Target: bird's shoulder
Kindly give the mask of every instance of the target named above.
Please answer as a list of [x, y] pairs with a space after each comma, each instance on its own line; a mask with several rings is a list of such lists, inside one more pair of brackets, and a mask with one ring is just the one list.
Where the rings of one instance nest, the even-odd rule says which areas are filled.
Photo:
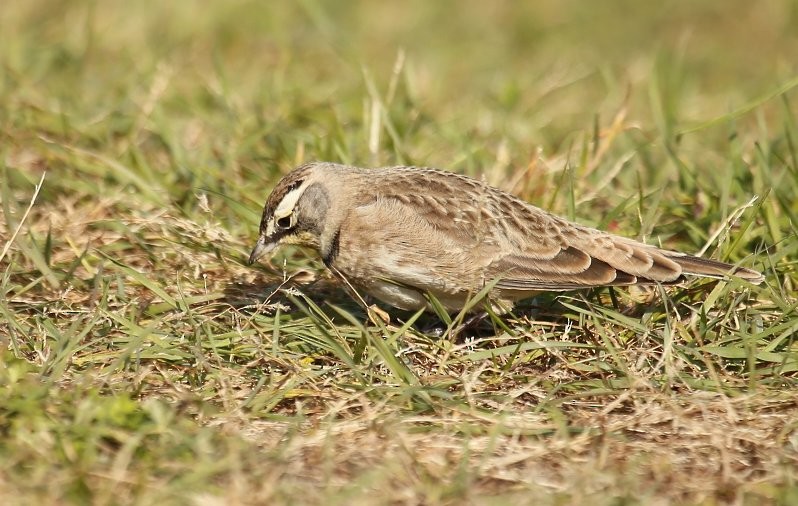
[[[538, 237], [544, 248], [554, 247], [549, 242], [550, 232], [562, 226], [562, 220], [512, 195], [475, 178], [436, 169], [419, 167], [392, 167], [368, 171], [365, 175], [354, 207], [367, 208], [377, 212], [388, 212], [387, 221], [403, 224], [408, 221], [421, 222], [444, 234], [471, 242], [483, 240], [488, 241], [497, 240], [522, 247], [530, 236]], [[379, 227], [386, 223], [374, 223]]]

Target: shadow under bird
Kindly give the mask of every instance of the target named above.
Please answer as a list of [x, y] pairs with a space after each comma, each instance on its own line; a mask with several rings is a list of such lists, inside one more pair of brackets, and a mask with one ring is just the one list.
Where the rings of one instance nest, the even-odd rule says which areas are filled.
[[762, 274], [753, 270], [660, 248], [567, 221], [478, 180], [466, 176], [430, 168], [398, 167], [367, 169], [319, 161], [300, 166], [280, 179], [265, 203], [257, 242], [249, 258], [250, 265], [280, 244], [305, 245], [318, 251], [326, 266], [350, 284], [388, 304], [404, 310], [431, 309], [425, 293], [432, 294], [447, 310], [456, 311], [487, 285], [493, 283], [489, 297], [495, 308], [508, 311], [515, 301], [546, 291], [567, 291], [593, 287], [680, 282], [686, 276], [723, 277], [732, 275], [759, 284], [763, 279]]

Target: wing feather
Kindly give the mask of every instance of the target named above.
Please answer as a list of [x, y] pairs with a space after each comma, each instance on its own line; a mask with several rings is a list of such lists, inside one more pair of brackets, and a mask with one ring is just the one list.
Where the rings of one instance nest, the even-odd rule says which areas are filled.
[[585, 253], [573, 247], [568, 247], [551, 259], [546, 261], [517, 255], [508, 255], [490, 265], [489, 275], [499, 279], [496, 288], [511, 290], [565, 290], [597, 286], [621, 285], [637, 283], [636, 277], [615, 269], [605, 262], [591, 257]]
[[[390, 184], [378, 185], [372, 197], [382, 202], [373, 209], [387, 210], [390, 214], [374, 218], [373, 222], [390, 228], [375, 232], [389, 251], [397, 237], [408, 238], [409, 230], [417, 241], [411, 245], [403, 244], [404, 254], [415, 248], [421, 256], [414, 259], [424, 265], [423, 272], [414, 277], [416, 282], [428, 275], [436, 279], [435, 284], [472, 289], [477, 279], [487, 282], [498, 279], [496, 288], [516, 291], [567, 290], [596, 286], [678, 282], [686, 274], [717, 276], [733, 273], [756, 282], [762, 279], [759, 273], [722, 263], [664, 250], [632, 240], [573, 223], [535, 207], [511, 195], [472, 179], [450, 173], [418, 168], [414, 169], [392, 169]], [[388, 230], [397, 224], [397, 230]]]

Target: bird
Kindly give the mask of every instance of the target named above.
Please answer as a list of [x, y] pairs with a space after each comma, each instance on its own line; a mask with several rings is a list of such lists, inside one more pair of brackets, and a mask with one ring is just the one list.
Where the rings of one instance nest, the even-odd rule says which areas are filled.
[[679, 283], [689, 276], [720, 278], [734, 276], [758, 285], [765, 277], [755, 270], [661, 248], [569, 221], [475, 178], [434, 168], [400, 166], [368, 169], [328, 162], [313, 162], [299, 166], [280, 179], [265, 202], [256, 243], [247, 262], [251, 265], [281, 244], [307, 246], [318, 252], [325, 266], [355, 289], [401, 310], [434, 310], [433, 300], [452, 312], [461, 311], [476, 295], [485, 289], [491, 309], [507, 313], [517, 301], [550, 291], [561, 292], [597, 287]]

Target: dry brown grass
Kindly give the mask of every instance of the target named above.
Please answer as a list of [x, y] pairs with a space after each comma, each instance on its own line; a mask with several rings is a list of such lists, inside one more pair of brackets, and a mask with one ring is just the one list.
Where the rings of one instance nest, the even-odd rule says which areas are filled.
[[[594, 6], [549, 1], [534, 5], [417, 3], [412, 9], [364, 2], [340, 9], [314, 2], [279, 7], [254, 3], [86, 4], [41, 0], [0, 9], [0, 230], [0, 311], [0, 498], [4, 504], [790, 504], [798, 502], [796, 230], [798, 183], [794, 2], [783, 0], [753, 7], [740, 1], [646, 7], [616, 1]], [[733, 280], [650, 290], [544, 295], [460, 342], [423, 333], [433, 317], [390, 312], [389, 324], [373, 321], [307, 251], [287, 250], [257, 269], [244, 266], [264, 196], [282, 172], [308, 158], [379, 165], [416, 162], [480, 176], [560, 214], [614, 231], [762, 269], [768, 281], [757, 287]], [[25, 215], [43, 173], [42, 189]]]

